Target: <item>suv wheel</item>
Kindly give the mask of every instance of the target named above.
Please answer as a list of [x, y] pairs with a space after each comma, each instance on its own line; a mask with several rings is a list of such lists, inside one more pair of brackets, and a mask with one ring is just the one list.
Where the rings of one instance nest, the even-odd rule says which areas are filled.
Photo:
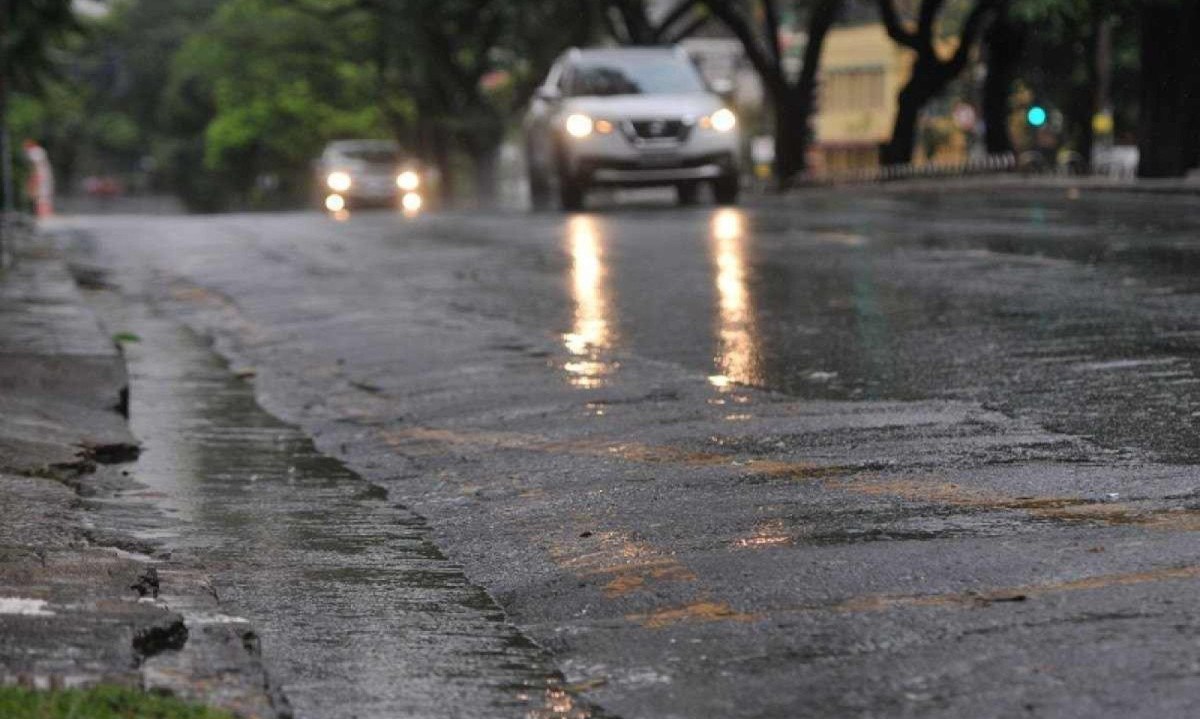
[[738, 175], [734, 173], [720, 177], [713, 182], [713, 190], [715, 199], [718, 204], [727, 205], [736, 204], [740, 189], [740, 179]]
[[560, 202], [563, 210], [568, 211], [578, 211], [583, 209], [586, 189], [581, 182], [564, 175], [559, 178], [559, 190]]

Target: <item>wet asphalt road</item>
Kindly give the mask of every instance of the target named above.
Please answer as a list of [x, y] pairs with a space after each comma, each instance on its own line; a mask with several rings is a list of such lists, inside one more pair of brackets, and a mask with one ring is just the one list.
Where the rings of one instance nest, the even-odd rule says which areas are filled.
[[[81, 263], [104, 270], [115, 289], [106, 303], [109, 328], [147, 336], [133, 379], [135, 431], [141, 420], [150, 462], [138, 475], [171, 502], [207, 494], [218, 509], [236, 490], [265, 522], [303, 527], [305, 536], [354, 524], [355, 572], [329, 572], [339, 556], [293, 548], [285, 532], [259, 544], [220, 537], [254, 521], [191, 520], [171, 542], [213, 556], [236, 607], [263, 628], [265, 653], [301, 716], [563, 716], [601, 710], [625, 717], [826, 716], [1190, 716], [1200, 710], [1200, 618], [1195, 614], [1200, 488], [1197, 460], [1200, 204], [1195, 197], [1005, 192], [815, 194], [733, 210], [673, 208], [648, 201], [574, 216], [501, 212], [404, 218], [368, 212], [341, 222], [311, 214], [174, 218], [72, 218], [57, 225]], [[317, 449], [346, 463], [322, 468], [312, 490], [291, 490], [286, 470], [257, 490], [255, 462], [202, 441], [190, 453], [224, 455], [225, 465], [177, 459], [196, 421], [236, 438], [245, 417], [225, 408], [197, 419], [191, 370], [155, 385], [153, 368], [184, 351], [166, 339], [186, 324], [248, 373], [265, 408], [315, 438]], [[467, 601], [485, 624], [420, 624], [392, 597], [430, 591], [430, 617], [471, 595], [470, 585], [447, 592], [413, 584], [413, 545], [436, 552], [505, 611]], [[489, 666], [468, 636], [525, 636], [549, 654], [517, 642]], [[139, 387], [152, 398], [181, 390], [191, 412], [173, 425], [155, 416], [165, 399], [136, 406]], [[436, 640], [438, 670], [400, 681], [395, 667]], [[262, 564], [281, 561], [304, 569], [282, 573], [301, 583], [283, 592]], [[466, 692], [448, 677], [457, 661], [483, 690]], [[350, 626], [337, 652], [312, 650]], [[285, 443], [278, 463], [313, 452]], [[556, 691], [555, 669], [565, 675], [569, 696]]]

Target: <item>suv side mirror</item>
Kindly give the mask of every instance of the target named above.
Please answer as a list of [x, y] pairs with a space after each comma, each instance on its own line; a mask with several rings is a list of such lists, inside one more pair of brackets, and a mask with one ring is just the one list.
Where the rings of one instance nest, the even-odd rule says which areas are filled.
[[561, 93], [553, 87], [541, 86], [534, 93], [536, 98], [545, 102], [556, 102], [561, 99]]

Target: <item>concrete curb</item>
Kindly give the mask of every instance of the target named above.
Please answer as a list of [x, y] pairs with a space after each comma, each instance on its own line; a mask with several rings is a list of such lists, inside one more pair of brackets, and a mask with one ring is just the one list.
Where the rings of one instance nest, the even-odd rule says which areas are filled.
[[49, 689], [114, 684], [165, 692], [255, 718], [291, 716], [286, 700], [271, 686], [258, 655], [258, 637], [246, 621], [223, 613], [207, 576], [199, 569], [181, 564], [125, 532], [123, 517], [154, 511], [121, 498], [131, 487], [120, 466], [137, 458], [139, 448], [126, 423], [127, 379], [124, 358], [86, 305], [67, 268], [53, 249], [27, 229], [7, 237], [15, 262], [0, 272], [0, 684]]

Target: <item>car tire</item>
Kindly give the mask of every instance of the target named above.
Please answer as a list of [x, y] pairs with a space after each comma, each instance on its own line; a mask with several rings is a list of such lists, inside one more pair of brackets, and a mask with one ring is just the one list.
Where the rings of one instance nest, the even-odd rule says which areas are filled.
[[736, 203], [740, 190], [740, 179], [737, 174], [730, 174], [721, 177], [713, 182], [713, 189], [714, 197], [717, 203], [723, 205], [731, 205]]
[[559, 183], [559, 191], [560, 203], [564, 211], [578, 211], [583, 209], [586, 193], [586, 189], [582, 183], [567, 176], [561, 176]]
[[696, 204], [699, 192], [699, 183], [693, 182], [681, 182], [676, 185], [676, 194], [679, 205], [684, 206], [690, 206]]

